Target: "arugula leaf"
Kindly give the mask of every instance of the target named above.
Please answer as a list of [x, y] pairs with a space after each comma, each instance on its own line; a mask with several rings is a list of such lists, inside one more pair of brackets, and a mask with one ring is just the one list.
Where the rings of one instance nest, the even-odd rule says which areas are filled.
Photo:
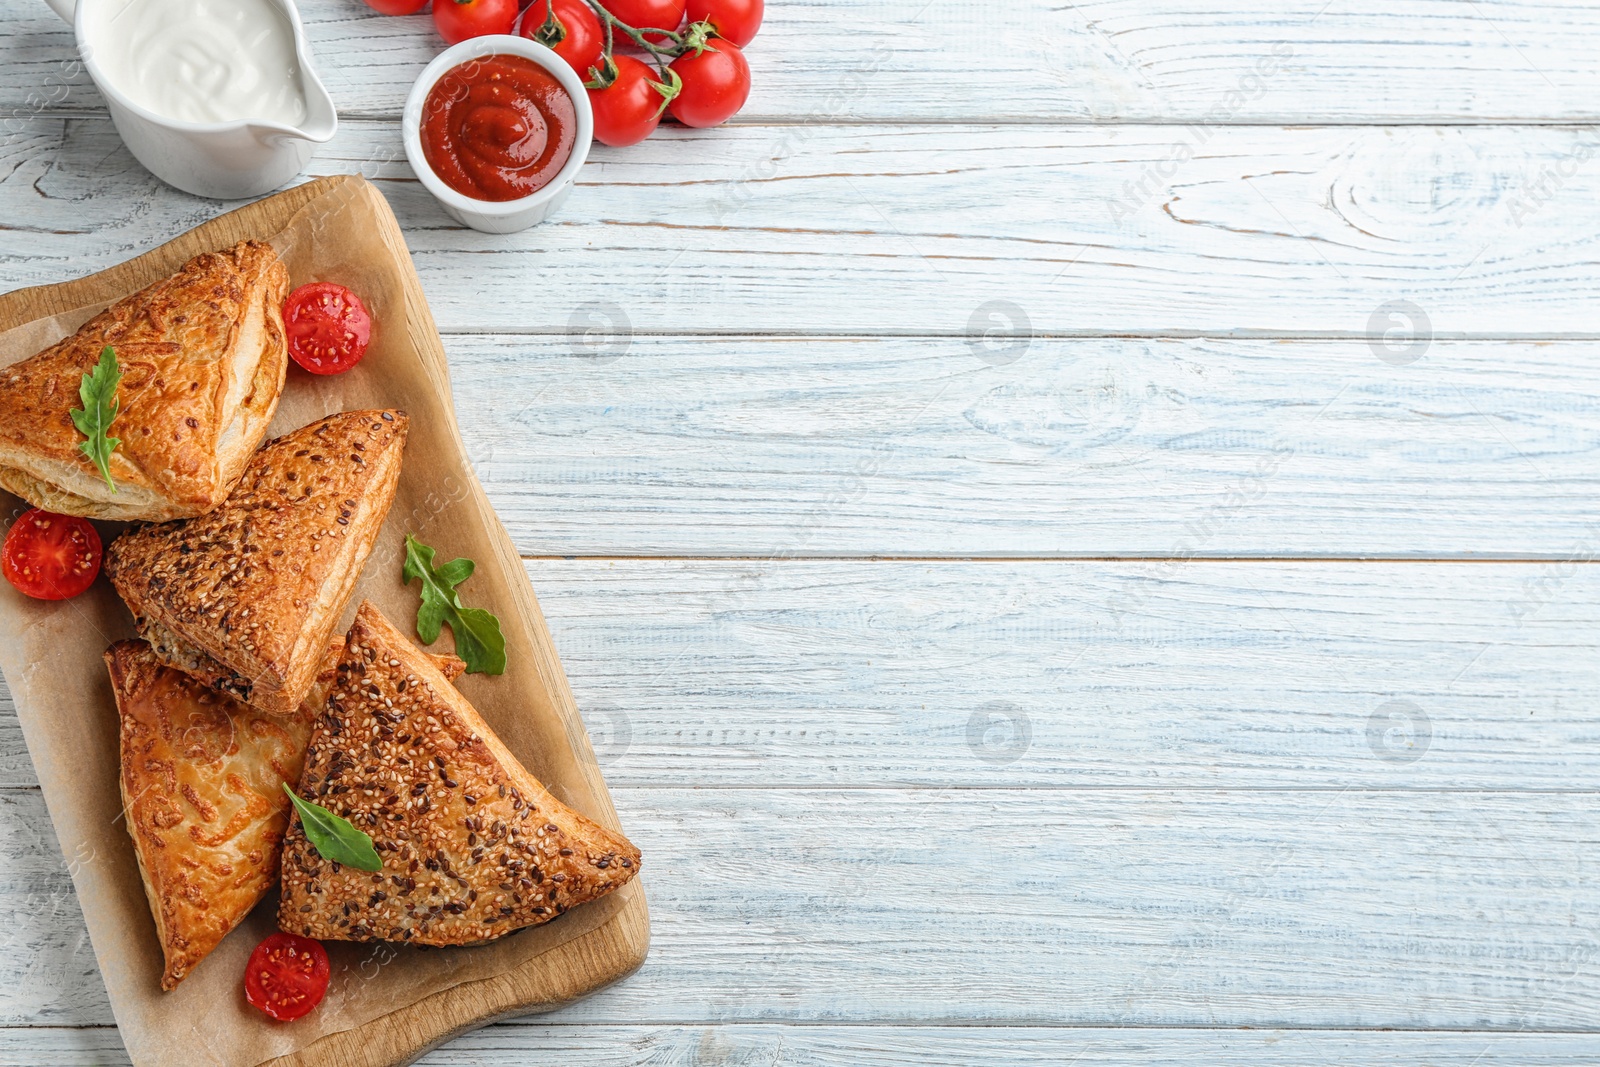
[[287, 793], [300, 817], [302, 828], [314, 849], [326, 860], [368, 872], [376, 872], [382, 869], [382, 863], [369, 836], [356, 828], [348, 821], [314, 802], [303, 800], [297, 796], [286, 782], [281, 787]]
[[416, 628], [424, 643], [431, 644], [439, 638], [442, 624], [449, 623], [455, 639], [456, 652], [467, 664], [466, 671], [498, 675], [504, 673], [506, 666], [505, 642], [497, 616], [484, 609], [464, 607], [455, 588], [473, 574], [475, 565], [471, 559], [459, 558], [434, 567], [435, 550], [407, 534], [403, 575], [405, 581], [421, 580], [421, 604], [418, 610]]
[[79, 391], [82, 408], [72, 409], [69, 413], [75, 426], [87, 439], [77, 446], [97, 467], [114, 493], [118, 491], [109, 471], [109, 460], [112, 452], [121, 442], [120, 438], [109, 437], [108, 430], [121, 408], [115, 396], [122, 376], [113, 347], [109, 345], [102, 350], [99, 363], [93, 371], [83, 375]]

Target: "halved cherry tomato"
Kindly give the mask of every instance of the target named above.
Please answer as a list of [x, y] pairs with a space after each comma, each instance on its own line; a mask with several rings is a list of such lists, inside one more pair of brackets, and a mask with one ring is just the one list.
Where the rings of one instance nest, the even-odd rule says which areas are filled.
[[682, 89], [669, 105], [672, 116], [688, 126], [701, 128], [715, 126], [725, 121], [739, 111], [748, 99], [751, 86], [749, 66], [738, 47], [730, 42], [711, 38], [697, 55], [692, 49], [674, 60], [669, 67], [681, 77]]
[[604, 30], [598, 18], [585, 0], [553, 0], [553, 11], [565, 35], [558, 41], [548, 40], [543, 32], [550, 9], [546, 0], [535, 0], [523, 13], [520, 32], [523, 37], [545, 44], [563, 58], [582, 79], [588, 79], [588, 68], [599, 66], [604, 43]]
[[372, 322], [370, 315], [358, 296], [348, 288], [331, 282], [318, 282], [304, 285], [294, 290], [285, 301], [283, 316], [288, 337], [289, 354], [298, 365], [313, 374], [326, 375], [342, 373], [355, 365], [364, 355], [371, 338]]
[[279, 931], [268, 936], [252, 952], [247, 963], [245, 978], [246, 998], [250, 1004], [277, 1021], [289, 1021], [303, 1017], [321, 1002], [329, 985], [330, 963], [326, 950], [319, 941], [290, 933]]
[[427, 5], [428, 0], [365, 0], [368, 6], [385, 15], [408, 15], [418, 12]]
[[0, 551], [0, 571], [20, 592], [37, 599], [55, 601], [74, 597], [89, 587], [99, 572], [102, 556], [102, 543], [97, 531], [86, 519], [58, 514], [33, 507], [22, 514], [8, 531]]
[[630, 56], [619, 55], [613, 57], [617, 72], [615, 81], [606, 88], [588, 90], [593, 112], [594, 136], [604, 144], [616, 147], [631, 145], [645, 139], [659, 124], [668, 93], [657, 79], [657, 72], [643, 62]]
[[512, 34], [519, 10], [518, 0], [436, 0], [433, 6], [433, 17], [437, 31], [446, 42], [452, 45], [471, 38], [494, 34]]
[[[686, 9], [686, 0], [601, 0], [602, 6], [623, 23], [640, 30], [648, 28], [675, 32], [682, 23]], [[614, 33], [614, 47], [623, 48], [634, 47], [632, 40], [624, 34]], [[644, 38], [654, 44], [659, 44], [666, 39], [658, 34], [646, 34]]]
[[686, 14], [690, 23], [705, 21], [710, 23], [717, 36], [729, 41], [741, 48], [746, 47], [756, 35], [764, 16], [764, 0], [688, 0]]

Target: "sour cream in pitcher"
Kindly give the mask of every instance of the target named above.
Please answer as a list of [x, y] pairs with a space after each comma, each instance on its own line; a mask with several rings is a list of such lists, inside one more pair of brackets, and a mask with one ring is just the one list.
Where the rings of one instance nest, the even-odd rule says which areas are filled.
[[106, 81], [144, 109], [168, 119], [194, 123], [221, 123], [245, 120], [297, 126], [306, 120], [307, 107], [291, 28], [271, 0], [111, 0], [92, 32], [94, 57]]

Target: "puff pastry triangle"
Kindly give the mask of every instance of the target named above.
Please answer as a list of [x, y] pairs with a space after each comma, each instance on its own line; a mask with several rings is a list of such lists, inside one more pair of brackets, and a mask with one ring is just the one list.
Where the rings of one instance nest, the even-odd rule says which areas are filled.
[[[199, 515], [222, 503], [267, 430], [283, 387], [287, 360], [281, 306], [288, 290], [288, 273], [269, 245], [247, 240], [226, 251], [200, 254], [174, 274], [110, 306], [67, 338], [28, 359], [0, 369], [0, 486], [47, 510], [98, 519], [160, 521]], [[79, 388], [84, 374], [95, 367], [106, 344], [114, 347], [123, 375], [116, 395], [121, 407], [110, 434], [121, 439], [109, 461], [115, 492], [78, 447], [83, 440], [69, 414], [80, 405]]]
[[191, 520], [134, 529], [117, 538], [106, 551], [105, 570], [157, 657], [268, 713], [291, 714], [306, 697], [320, 668], [325, 649], [393, 501], [407, 427], [404, 411], [373, 410], [338, 413], [271, 441], [256, 453], [229, 499], [217, 509]]
[[235, 927], [276, 882], [289, 802], [280, 785], [299, 780], [313, 715], [305, 710], [287, 718], [262, 714], [159, 662], [144, 641], [115, 642], [105, 653], [120, 719], [121, 789], [126, 820], [165, 959], [161, 987], [171, 991]]
[[360, 605], [324, 712], [315, 723], [299, 791], [370, 835], [384, 866], [376, 875], [323, 860], [294, 819], [286, 837], [278, 924], [282, 929], [325, 940], [385, 940], [439, 946], [478, 943], [548, 920], [624, 886], [639, 871], [640, 853], [627, 839], [563, 805], [527, 772], [476, 712], [411, 641], [367, 602]]

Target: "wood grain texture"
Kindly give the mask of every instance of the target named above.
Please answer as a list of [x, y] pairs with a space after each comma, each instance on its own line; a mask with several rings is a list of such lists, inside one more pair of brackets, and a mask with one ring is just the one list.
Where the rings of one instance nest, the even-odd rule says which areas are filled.
[[[685, 332], [990, 336], [991, 358], [1005, 358], [1011, 334], [1381, 336], [1410, 328], [1434, 337], [1600, 337], [1592, 263], [1600, 251], [1600, 230], [1576, 222], [1600, 196], [1595, 133], [1586, 129], [1535, 127], [1224, 128], [1197, 144], [1184, 126], [750, 127], [667, 132], [632, 150], [595, 149], [577, 193], [553, 222], [510, 236], [488, 236], [456, 226], [408, 173], [395, 124], [350, 122], [313, 164], [318, 173], [362, 172], [377, 178], [399, 217], [436, 318], [446, 332], [565, 333], [608, 304], [622, 308], [635, 334]], [[107, 119], [41, 117], [0, 153], [0, 201], [28, 206], [0, 232], [0, 250], [14, 284], [59, 281], [121, 260], [218, 212], [218, 204], [171, 192], [131, 159]], [[1396, 320], [1393, 301], [1416, 307]]]
[[[1582, 650], [1600, 643], [1600, 567], [1468, 564], [654, 561], [538, 560], [527, 563], [607, 780], [632, 787], [826, 787], [1279, 789], [1560, 790], [1591, 789], [1600, 767], [1592, 704], [1600, 669]], [[14, 726], [0, 718], [0, 787], [28, 787], [36, 782]]]
[[1591, 700], [1600, 672], [1580, 651], [1600, 642], [1600, 568], [1479, 565], [1192, 563], [605, 562], [548, 560], [528, 564], [611, 781], [633, 785], [994, 786], [1381, 789], [1588, 789], [1600, 764]]
[[1600, 543], [1595, 425], [1600, 422], [1600, 351], [1592, 343], [1436, 342], [1410, 367], [1386, 364], [1362, 341], [1034, 340], [999, 367], [957, 339], [692, 338], [640, 336], [603, 350], [578, 337], [451, 337], [448, 342], [460, 424], [477, 472], [518, 547], [525, 555], [806, 557], [883, 555], [1232, 557], [1249, 556], [1507, 557], [1592, 558]]
[[[748, 51], [755, 81], [751, 100], [737, 121], [1009, 120], [1278, 122], [1416, 120], [1485, 122], [1538, 120], [1594, 121], [1597, 77], [1585, 44], [1600, 33], [1600, 15], [1589, 5], [1560, 0], [1478, 3], [1468, 0], [1403, 0], [1390, 4], [1238, 0], [1202, 8], [1167, 0], [1108, 0], [1071, 6], [1037, 0], [797, 0], [769, 6], [762, 32]], [[396, 116], [420, 68], [443, 47], [427, 17], [380, 18], [356, 0], [304, 0], [300, 5], [320, 71], [344, 116]], [[0, 50], [17, 59], [0, 67], [0, 114], [15, 108], [100, 106], [99, 96], [73, 66], [71, 34], [36, 0], [5, 0], [0, 5]]]
[[[711, 1022], [1368, 1028], [1595, 1031], [1592, 1003], [1600, 992], [1600, 910], [1590, 865], [1600, 793], [1081, 790], [1042, 794], [1036, 790], [617, 788], [631, 831], [655, 862], [643, 874], [652, 903], [655, 943], [639, 976], [562, 1011], [563, 1023], [692, 1025]], [[26, 950], [0, 958], [8, 998], [4, 1023], [84, 1024], [110, 1022], [60, 853], [34, 836], [45, 815], [36, 791], [0, 792], [0, 913]]]
[[[580, 1025], [543, 1021], [501, 1023], [466, 1035], [417, 1061], [419, 1067], [525, 1067], [529, 1064], [579, 1062], [592, 1067], [955, 1067], [1002, 1063], [1032, 1067], [1193, 1067], [1216, 1064], [1231, 1067], [1389, 1067], [1402, 1063], [1424, 1063], [1434, 1067], [1593, 1067], [1594, 1034], [1547, 1034], [1258, 1030], [1172, 1030], [1041, 1027], [918, 1027], [755, 1024], [707, 1024], [683, 1026]], [[127, 1065], [114, 1028], [0, 1028], [0, 1064], [4, 1067], [66, 1067], [88, 1062], [104, 1067]]]

